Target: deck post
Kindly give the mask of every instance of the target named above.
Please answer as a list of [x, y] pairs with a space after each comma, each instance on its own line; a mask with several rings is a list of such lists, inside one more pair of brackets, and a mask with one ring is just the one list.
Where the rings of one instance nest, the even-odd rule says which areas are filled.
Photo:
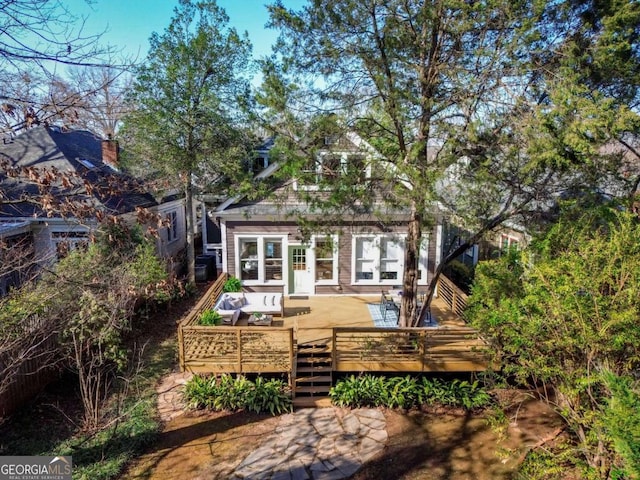
[[236, 332], [237, 352], [237, 372], [242, 373], [242, 352], [241, 335], [242, 329], [238, 328]]
[[179, 323], [178, 328], [178, 335], [179, 357], [179, 362], [180, 372], [185, 372], [185, 357], [184, 346], [183, 325]]
[[295, 382], [295, 377], [297, 376], [296, 365], [293, 328], [289, 328], [289, 339], [290, 361], [290, 365], [288, 377], [289, 381], [289, 386], [291, 390], [292, 394], [292, 399], [295, 398], [295, 390], [294, 386]]
[[334, 326], [334, 328], [332, 328], [332, 342], [331, 346], [332, 366], [332, 370], [336, 370], [337, 360], [337, 347], [336, 349], [337, 341], [337, 330]]
[[423, 330], [419, 332], [421, 339], [419, 346], [420, 351], [419, 352], [421, 360], [422, 366], [421, 370], [424, 374], [425, 371], [426, 360], [426, 353], [427, 349], [426, 346], [426, 342], [428, 337], [427, 332]]

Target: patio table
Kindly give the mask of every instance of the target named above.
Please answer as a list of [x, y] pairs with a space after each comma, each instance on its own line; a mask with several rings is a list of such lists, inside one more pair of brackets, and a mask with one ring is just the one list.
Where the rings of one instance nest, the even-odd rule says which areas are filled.
[[273, 320], [273, 316], [271, 315], [264, 314], [258, 318], [253, 314], [249, 317], [248, 322], [249, 325], [262, 326], [271, 326]]

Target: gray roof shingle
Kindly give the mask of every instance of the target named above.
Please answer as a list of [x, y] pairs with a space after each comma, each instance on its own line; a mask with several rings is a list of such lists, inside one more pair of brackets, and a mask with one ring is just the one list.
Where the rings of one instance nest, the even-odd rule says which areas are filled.
[[[157, 204], [153, 196], [142, 190], [140, 182], [129, 176], [114, 169], [102, 161], [102, 140], [88, 131], [65, 131], [55, 127], [38, 126], [15, 137], [11, 141], [0, 144], [0, 162], [5, 161], [9, 167], [35, 168], [41, 171], [45, 169], [79, 176], [81, 188], [71, 189], [61, 183], [59, 178], [55, 179], [50, 190], [53, 195], [59, 198], [73, 193], [73, 200], [115, 214], [120, 214], [134, 211], [136, 207], [149, 207]], [[46, 213], [42, 207], [34, 202], [24, 201], [17, 203], [10, 203], [5, 200], [15, 201], [25, 197], [37, 198], [39, 191], [38, 186], [21, 177], [17, 178], [9, 178], [6, 171], [0, 171], [0, 185], [5, 201], [4, 206], [0, 197], [0, 216], [19, 217], [27, 217], [40, 216]], [[93, 187], [88, 191], [81, 183], [85, 183]]]

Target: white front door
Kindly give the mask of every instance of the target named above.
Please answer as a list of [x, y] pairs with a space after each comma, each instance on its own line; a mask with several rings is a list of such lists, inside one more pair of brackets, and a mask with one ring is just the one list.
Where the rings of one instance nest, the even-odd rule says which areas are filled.
[[293, 291], [290, 293], [299, 294], [309, 294], [313, 293], [313, 278], [309, 254], [310, 250], [303, 246], [290, 247], [290, 262], [292, 273], [292, 277]]

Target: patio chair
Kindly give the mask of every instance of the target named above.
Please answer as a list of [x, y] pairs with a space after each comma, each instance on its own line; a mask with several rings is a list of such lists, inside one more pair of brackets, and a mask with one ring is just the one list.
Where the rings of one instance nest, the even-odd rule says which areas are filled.
[[391, 299], [391, 297], [382, 292], [381, 296], [380, 307], [381, 314], [384, 321], [386, 318], [387, 312], [392, 311], [396, 313], [396, 319], [400, 318], [399, 317], [399, 308], [397, 304]]
[[[426, 315], [424, 319], [424, 324], [419, 326], [428, 326], [432, 324], [432, 317], [431, 308], [429, 308]], [[419, 302], [416, 309], [414, 315], [416, 319], [419, 314], [420, 314], [421, 307], [423, 302]]]

